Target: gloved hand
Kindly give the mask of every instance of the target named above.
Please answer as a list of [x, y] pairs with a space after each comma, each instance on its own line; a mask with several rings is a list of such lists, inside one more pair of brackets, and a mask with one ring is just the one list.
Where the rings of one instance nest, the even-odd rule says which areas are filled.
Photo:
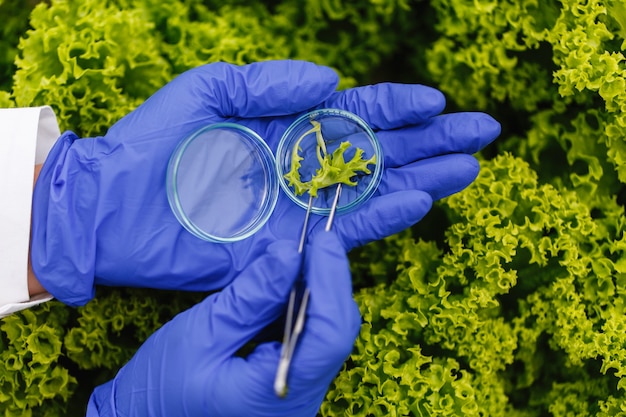
[[238, 350], [284, 311], [289, 292], [300, 270], [301, 258], [295, 241], [279, 241], [272, 243], [264, 254], [241, 273], [229, 286], [176, 317], [154, 333], [110, 382], [96, 388], [89, 402], [87, 417], [124, 416], [175, 416], [179, 417], [202, 416], [221, 417], [290, 416], [315, 416], [330, 384], [350, 352], [360, 328], [360, 314], [352, 295], [351, 279], [347, 256], [333, 231], [317, 234], [305, 250], [303, 274], [310, 293], [306, 324], [293, 358], [288, 379], [289, 391], [285, 398], [278, 398], [272, 389], [282, 345], [277, 342], [259, 344], [245, 359], [234, 355]]
[[[479, 169], [477, 161], [471, 155], [490, 143], [500, 132], [500, 125], [484, 113], [465, 113], [438, 115], [446, 105], [443, 95], [435, 89], [418, 85], [381, 84], [336, 92], [338, 77], [331, 69], [300, 61], [271, 61], [242, 66], [213, 63], [186, 72], [165, 86], [134, 111], [112, 126], [105, 136], [79, 140], [71, 131], [64, 133], [53, 148], [42, 169], [34, 193], [31, 255], [33, 270], [45, 288], [58, 299], [70, 305], [82, 305], [94, 296], [94, 284], [202, 291], [222, 288], [276, 239], [298, 239], [305, 212], [282, 193], [269, 222], [252, 237], [233, 244], [205, 242], [189, 233], [178, 223], [168, 204], [165, 186], [167, 163], [174, 148], [188, 134], [208, 124], [226, 121], [242, 124], [257, 132], [274, 151], [283, 132], [302, 112], [321, 107], [343, 108], [360, 116], [376, 131], [383, 148], [385, 171], [376, 195], [356, 211], [337, 217], [333, 226], [346, 249], [396, 233], [416, 223], [427, 213], [433, 201], [461, 190], [473, 181]], [[320, 221], [310, 221], [312, 235], [320, 228]]]

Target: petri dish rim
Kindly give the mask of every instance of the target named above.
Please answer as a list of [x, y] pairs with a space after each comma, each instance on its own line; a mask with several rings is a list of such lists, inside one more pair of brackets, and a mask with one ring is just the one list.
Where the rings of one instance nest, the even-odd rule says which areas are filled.
[[[273, 212], [278, 199], [279, 187], [277, 183], [276, 166], [274, 156], [269, 147], [257, 133], [248, 127], [239, 124], [227, 122], [218, 122], [200, 128], [190, 134], [181, 141], [173, 151], [168, 163], [166, 178], [167, 197], [171, 209], [177, 219], [187, 231], [199, 238], [208, 241], [220, 243], [229, 243], [242, 240], [256, 233], [267, 221]], [[181, 159], [190, 145], [203, 134], [218, 129], [225, 129], [235, 131], [239, 139], [243, 141], [257, 151], [256, 157], [263, 165], [263, 169], [266, 174], [265, 181], [267, 192], [262, 205], [255, 215], [251, 217], [246, 228], [230, 236], [222, 236], [208, 232], [199, 227], [186, 215], [179, 198], [177, 182]]]
[[[297, 118], [293, 123], [291, 123], [280, 139], [275, 157], [276, 169], [279, 184], [284, 193], [295, 203], [306, 210], [307, 204], [296, 196], [292, 189], [284, 178], [285, 171], [282, 162], [282, 155], [290, 151], [288, 148], [288, 142], [292, 134], [299, 126], [303, 122], [321, 116], [333, 116], [345, 118], [353, 122], [365, 132], [373, 147], [374, 153], [377, 157], [375, 167], [371, 174], [372, 179], [364, 191], [355, 199], [349, 203], [337, 207], [336, 212], [338, 214], [345, 213], [353, 210], [370, 199], [380, 184], [384, 167], [384, 159], [382, 151], [382, 147], [375, 133], [363, 119], [354, 113], [342, 109], [332, 108], [321, 108], [306, 113]], [[327, 216], [330, 212], [330, 208], [322, 207], [316, 207], [314, 204], [311, 210], [315, 214]]]

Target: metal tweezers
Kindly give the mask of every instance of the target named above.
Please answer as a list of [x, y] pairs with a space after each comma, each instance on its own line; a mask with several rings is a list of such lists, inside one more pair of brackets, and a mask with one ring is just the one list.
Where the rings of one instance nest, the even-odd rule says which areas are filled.
[[[303, 331], [307, 307], [310, 294], [310, 290], [305, 286], [295, 322], [293, 322], [298, 288], [296, 284], [291, 290], [287, 310], [284, 334], [279, 363], [274, 383], [274, 390], [277, 396], [281, 397], [285, 397], [288, 391], [287, 380], [290, 365], [297, 343], [299, 337]], [[312, 207], [313, 197], [310, 195], [305, 218], [301, 234], [298, 252], [303, 253], [308, 223]], [[341, 190], [341, 183], [338, 183], [333, 202], [330, 210], [325, 229], [327, 232], [331, 229], [338, 203]]]

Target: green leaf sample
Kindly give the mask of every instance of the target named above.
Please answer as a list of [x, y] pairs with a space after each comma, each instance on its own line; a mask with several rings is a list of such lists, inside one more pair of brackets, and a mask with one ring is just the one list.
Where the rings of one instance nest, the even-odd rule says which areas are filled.
[[[301, 195], [308, 192], [311, 197], [316, 198], [317, 190], [341, 183], [351, 186], [356, 186], [357, 182], [353, 178], [360, 172], [366, 174], [372, 173], [367, 165], [376, 164], [376, 154], [366, 160], [363, 156], [364, 151], [360, 148], [355, 148], [353, 157], [346, 162], [344, 156], [345, 152], [353, 145], [348, 141], [344, 141], [331, 153], [327, 152], [326, 144], [321, 131], [321, 123], [311, 119], [312, 128], [304, 133], [295, 141], [292, 152], [290, 171], [283, 176], [294, 189], [295, 195]], [[320, 166], [309, 181], [303, 182], [299, 172], [303, 158], [299, 154], [301, 141], [307, 136], [314, 133], [316, 137], [316, 155]]]

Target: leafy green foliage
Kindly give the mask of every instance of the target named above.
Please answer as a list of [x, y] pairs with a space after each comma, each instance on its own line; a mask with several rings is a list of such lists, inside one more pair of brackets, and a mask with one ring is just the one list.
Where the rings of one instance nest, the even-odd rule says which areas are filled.
[[71, 309], [55, 301], [7, 317], [0, 323], [0, 411], [6, 416], [51, 416], [84, 415], [88, 397], [94, 387], [112, 378], [120, 367], [130, 358], [141, 342], [145, 339], [168, 319], [202, 299], [199, 294], [103, 289], [95, 300], [84, 307]]
[[1, 347], [0, 376], [0, 407], [6, 416], [23, 416], [35, 409], [45, 409], [53, 415], [64, 415], [66, 403], [77, 385], [77, 381], [60, 362], [62, 355], [62, 340], [68, 318], [68, 311], [64, 308], [56, 308], [53, 302], [34, 310], [28, 310], [4, 319], [0, 327], [2, 338], [0, 342]]
[[[503, 125], [503, 137], [481, 155], [482, 169], [477, 181], [466, 190], [444, 200], [416, 227], [351, 252], [355, 292], [363, 317], [362, 329], [352, 355], [332, 385], [320, 414], [326, 416], [626, 416], [626, 258], [625, 254], [626, 138], [626, 9], [621, 0], [430, 0], [304, 0], [253, 1], [181, 0], [52, 1], [38, 4], [31, 13], [13, 0], [0, 0], [0, 15], [7, 16], [0, 44], [0, 106], [52, 104], [63, 126], [85, 136], [100, 134], [178, 73], [208, 61], [243, 63], [278, 58], [303, 58], [336, 68], [343, 87], [383, 80], [429, 83], [445, 91], [450, 109], [490, 111]], [[204, 295], [101, 289], [95, 301], [75, 311], [54, 302], [12, 316], [0, 322], [0, 414], [34, 416], [81, 415], [92, 387], [111, 378], [147, 336], [177, 312], [198, 301]]]
[[[11, 78], [15, 70], [14, 61], [19, 52], [17, 47], [20, 35], [25, 31], [28, 26], [28, 20], [30, 12], [33, 6], [31, 1], [15, 0], [0, 0], [0, 15], [4, 21], [0, 29], [0, 96], [10, 89], [12, 84]], [[0, 97], [0, 105], [6, 107], [5, 102]]]
[[[395, 243], [401, 250], [396, 259], [398, 277], [389, 285], [383, 283], [360, 291], [357, 296], [364, 320], [360, 337], [350, 360], [336, 380], [324, 406], [323, 415], [385, 416], [390, 415], [488, 415], [492, 416], [555, 415], [593, 415], [603, 409], [618, 410], [625, 402], [626, 367], [624, 302], [625, 298], [623, 226], [596, 221], [588, 207], [574, 192], [539, 183], [537, 176], [525, 161], [506, 154], [484, 163], [478, 179], [464, 192], [448, 198], [443, 204], [452, 222], [446, 233], [448, 248], [442, 251], [433, 243], [404, 237]], [[604, 208], [606, 219], [621, 213], [624, 209], [614, 204]]]
[[[102, 135], [116, 121], [133, 109], [174, 76], [188, 69], [209, 62], [221, 61], [242, 64], [269, 59], [300, 58], [335, 66], [348, 59], [342, 86], [354, 85], [352, 76], [365, 74], [390, 48], [385, 32], [380, 30], [383, 17], [370, 9], [365, 0], [357, 7], [333, 3], [321, 4], [310, 0], [304, 10], [300, 1], [292, 0], [282, 2], [274, 13], [260, 1], [244, 5], [234, 1], [209, 7], [198, 0], [132, 1], [120, 0], [105, 2], [93, 0], [80, 1], [55, 0], [50, 3], [39, 3], [30, 16], [30, 29], [23, 33], [19, 45], [20, 53], [15, 62], [17, 70], [14, 76], [13, 99], [20, 106], [50, 104], [55, 109], [64, 129], [72, 129], [82, 136]], [[383, 2], [378, 2], [385, 16], [395, 9], [392, 3], [382, 9]], [[332, 27], [328, 41], [321, 40]], [[355, 40], [363, 45], [355, 48]], [[303, 11], [314, 8], [310, 14]], [[365, 20], [360, 9], [364, 9]]]
[[[443, 91], [449, 93], [461, 107], [492, 109], [504, 102], [517, 111], [532, 112], [530, 132], [523, 131], [524, 138], [513, 137], [508, 145], [526, 159], [532, 156], [535, 162], [543, 151], [558, 144], [567, 157], [570, 166], [583, 166], [587, 169], [586, 188], [604, 186], [603, 172], [612, 177], [614, 169], [621, 184], [626, 181], [624, 133], [626, 101], [625, 60], [623, 51], [626, 47], [625, 15], [623, 3], [619, 1], [552, 0], [540, 3], [535, 1], [439, 0], [432, 4], [438, 11], [439, 20], [437, 27], [441, 35], [428, 50], [429, 70]], [[582, 186], [578, 169], [571, 173], [572, 187]], [[603, 191], [617, 192], [615, 187]], [[534, 141], [527, 144], [526, 135]], [[540, 167], [535, 167], [540, 172], [545, 170]]]
[[55, 108], [63, 129], [71, 128], [83, 134], [103, 133], [118, 119], [132, 110], [158, 88], [171, 78], [171, 70], [157, 49], [158, 43], [152, 33], [154, 26], [152, 22], [145, 20], [138, 9], [120, 10], [108, 2], [87, 1], [83, 2], [57, 1], [51, 6], [41, 2], [32, 12], [30, 21], [32, 28], [20, 42], [21, 54], [16, 61], [18, 69], [15, 75], [14, 93], [17, 106], [50, 104]]

